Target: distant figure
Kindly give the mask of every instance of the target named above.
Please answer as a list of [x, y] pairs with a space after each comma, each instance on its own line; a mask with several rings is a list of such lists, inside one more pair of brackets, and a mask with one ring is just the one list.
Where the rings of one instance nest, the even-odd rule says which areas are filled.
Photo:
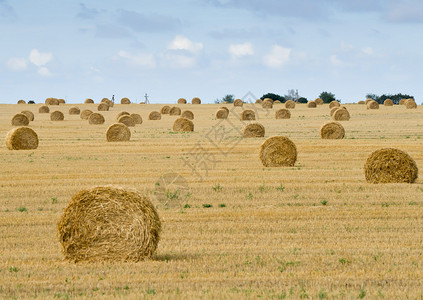
[[111, 99], [113, 103], [115, 102], [114, 95], [112, 95], [112, 99]]
[[147, 104], [149, 104], [148, 96], [146, 92], [145, 95], [146, 96], [144, 96], [146, 100], [145, 101], [144, 103]]

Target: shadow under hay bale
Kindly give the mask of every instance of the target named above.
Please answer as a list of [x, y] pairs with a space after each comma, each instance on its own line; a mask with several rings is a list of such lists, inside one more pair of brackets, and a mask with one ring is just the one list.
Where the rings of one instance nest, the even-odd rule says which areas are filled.
[[179, 98], [177, 101], [178, 104], [186, 104], [187, 102], [188, 101], [184, 98]]
[[383, 148], [373, 152], [367, 159], [364, 166], [364, 170], [366, 181], [370, 183], [412, 183], [418, 178], [418, 169], [414, 160], [405, 152], [401, 150], [393, 148]]
[[75, 106], [76, 107], [71, 107], [69, 110], [69, 114], [72, 115], [78, 115], [80, 114], [80, 110], [79, 108]]
[[27, 110], [23, 110], [22, 112], [21, 110], [21, 113], [26, 115], [31, 123], [32, 120], [33, 122], [34, 120], [34, 115], [31, 111]]
[[175, 106], [173, 107], [169, 110], [169, 115], [175, 116], [180, 115], [181, 115], [181, 109], [178, 107]]
[[63, 121], [64, 119], [64, 114], [60, 111], [55, 111], [50, 114], [50, 120], [53, 121]]
[[131, 118], [134, 120], [135, 124], [142, 124], [143, 121], [141, 116], [140, 115], [136, 113], [132, 113], [131, 115], [130, 113]]
[[184, 118], [191, 120], [195, 119], [194, 118], [194, 115], [192, 111], [188, 110], [186, 110], [182, 112], [181, 117]]
[[284, 108], [277, 110], [275, 113], [275, 118], [278, 119], [290, 119], [291, 115], [291, 112], [287, 109], [282, 109]]
[[18, 113], [13, 116], [11, 120], [11, 125], [14, 126], [27, 126], [29, 123], [29, 119], [26, 115], [22, 113]]
[[88, 120], [89, 116], [93, 113], [91, 110], [85, 109], [86, 110], [82, 110], [80, 114], [80, 118], [83, 120]]
[[112, 142], [129, 141], [131, 136], [131, 134], [130, 130], [125, 124], [121, 123], [117, 123], [110, 125], [106, 132], [106, 139], [108, 142]]
[[246, 109], [248, 110], [245, 110], [241, 113], [240, 118], [242, 120], [255, 120], [256, 118], [255, 119], [255, 114], [253, 110]]
[[338, 121], [348, 121], [350, 119], [350, 115], [347, 109], [342, 107], [341, 107], [337, 109], [336, 110], [333, 114], [333, 120]]
[[125, 97], [121, 99], [121, 104], [130, 104], [131, 102], [129, 98]]
[[121, 123], [122, 123], [129, 127], [134, 127], [136, 124], [134, 119], [129, 115], [121, 115], [123, 116], [119, 117], [118, 122]]
[[244, 138], [263, 137], [264, 137], [265, 133], [265, 129], [263, 125], [259, 123], [253, 123], [246, 125], [242, 130], [242, 135]]
[[228, 118], [229, 110], [225, 109], [219, 109], [216, 113], [216, 119], [226, 119]]
[[180, 132], [190, 132], [194, 131], [194, 123], [190, 120], [183, 118], [180, 118], [176, 119], [173, 125], [173, 131]]
[[276, 136], [268, 138], [261, 146], [260, 149], [259, 157], [264, 167], [269, 167], [294, 166], [297, 158], [297, 150], [295, 144], [288, 138], [284, 136]]
[[285, 108], [290, 109], [294, 109], [296, 104], [293, 100], [287, 100], [285, 103]]
[[153, 111], [149, 113], [148, 119], [151, 120], [161, 120], [161, 113], [157, 111]]
[[325, 124], [320, 128], [320, 135], [322, 139], [343, 139], [345, 135], [345, 130], [343, 126], [340, 123], [336, 122], [329, 122]]
[[88, 123], [92, 125], [100, 125], [105, 123], [105, 119], [103, 115], [99, 113], [93, 113], [89, 115], [88, 119]]
[[201, 99], [197, 97], [194, 97], [191, 102], [193, 104], [201, 104]]
[[244, 103], [243, 102], [241, 99], [237, 99], [233, 102], [233, 106], [237, 106], [242, 107]]
[[148, 198], [133, 190], [127, 190], [116, 187], [106, 186], [83, 190], [74, 195], [61, 216], [57, 226], [62, 250], [66, 260], [74, 262], [85, 261], [92, 262], [97, 261], [138, 262], [151, 257], [155, 252], [160, 239], [161, 225], [160, 219], [154, 206]]
[[39, 113], [49, 113], [50, 111], [49, 107], [45, 105], [41, 106], [39, 108]]
[[30, 128], [26, 127], [19, 127], [11, 130], [7, 133], [5, 143], [6, 141], [6, 147], [10, 150], [28, 150], [37, 149], [39, 142], [38, 136], [34, 130]]
[[169, 114], [169, 110], [170, 112], [171, 107], [167, 105], [165, 105], [161, 107], [160, 112], [162, 114]]

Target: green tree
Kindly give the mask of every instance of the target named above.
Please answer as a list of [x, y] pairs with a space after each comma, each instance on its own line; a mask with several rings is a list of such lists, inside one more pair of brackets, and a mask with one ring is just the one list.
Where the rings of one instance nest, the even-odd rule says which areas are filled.
[[325, 92], [323, 92], [319, 95], [319, 99], [320, 98], [322, 99], [324, 103], [329, 103], [336, 100], [335, 95], [332, 93], [324, 91]]
[[299, 103], [307, 103], [308, 101], [308, 99], [304, 97], [300, 97], [297, 101]]
[[216, 99], [215, 102], [216, 104], [223, 103], [221, 102], [233, 103], [235, 99], [235, 96], [232, 94], [228, 94], [226, 95], [220, 99]]
[[380, 96], [379, 96], [375, 94], [370, 94], [370, 93], [366, 95], [366, 98], [370, 98], [374, 100], [380, 104], [384, 104], [383, 103], [386, 99], [390, 99], [392, 100], [394, 104], [399, 104], [399, 101], [402, 99], [414, 99], [414, 96], [410, 96], [412, 95], [397, 93], [399, 94], [384, 94]]
[[284, 97], [277, 94], [271, 93], [266, 93], [268, 94], [264, 94], [261, 98], [262, 100], [266, 98], [269, 98], [273, 100], [274, 101], [278, 100], [282, 102], [283, 103], [287, 100]]

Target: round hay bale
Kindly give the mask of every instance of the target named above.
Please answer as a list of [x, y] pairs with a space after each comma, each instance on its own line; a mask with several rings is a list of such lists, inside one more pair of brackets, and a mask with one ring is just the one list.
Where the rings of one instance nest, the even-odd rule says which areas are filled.
[[244, 110], [240, 115], [240, 119], [243, 120], [255, 120], [255, 114], [253, 110], [246, 109], [248, 110]]
[[171, 107], [167, 105], [165, 105], [161, 107], [160, 112], [162, 114], [169, 114], [169, 110], [170, 112]]
[[18, 99], [17, 104], [26, 104], [26, 101], [24, 100], [19, 100]]
[[265, 98], [264, 97], [263, 102], [266, 101], [271, 101], [273, 104], [273, 99], [269, 98]]
[[64, 114], [60, 111], [55, 111], [51, 113], [50, 114], [50, 120], [53, 121], [63, 121], [64, 119]]
[[274, 104], [281, 104], [282, 102], [278, 100], [274, 101]]
[[131, 134], [130, 130], [125, 124], [121, 123], [116, 123], [109, 126], [109, 127], [106, 132], [106, 140], [109, 142], [130, 141]]
[[67, 102], [63, 99], [58, 99], [59, 103], [60, 106], [60, 104], [64, 104]]
[[194, 115], [192, 111], [188, 110], [186, 110], [182, 112], [181, 117], [184, 118], [191, 120], [195, 119], [194, 118]]
[[49, 113], [50, 111], [49, 107], [45, 105], [41, 106], [39, 108], [39, 113]]
[[105, 123], [105, 119], [103, 115], [99, 113], [93, 113], [89, 115], [88, 119], [88, 123], [92, 125], [100, 125]]
[[340, 108], [341, 107], [335, 107], [331, 108], [330, 112], [330, 116], [333, 116], [334, 112]]
[[365, 101], [361, 100], [362, 101], [358, 101], [358, 104], [365, 104]]
[[18, 113], [13, 116], [11, 120], [11, 125], [14, 126], [27, 126], [29, 123], [29, 119], [26, 115], [22, 113]]
[[190, 120], [183, 118], [180, 118], [176, 119], [173, 125], [173, 131], [182, 132], [187, 132], [194, 131], [194, 123]]
[[75, 107], [71, 107], [69, 110], [69, 114], [72, 115], [79, 115], [80, 113], [80, 109], [78, 107], [74, 106]]
[[148, 119], [151, 120], [160, 120], [161, 118], [161, 113], [157, 111], [153, 111], [149, 113]]
[[275, 118], [278, 119], [290, 119], [291, 115], [290, 111], [287, 109], [282, 109], [284, 108], [277, 110], [275, 113]]
[[121, 99], [121, 104], [130, 104], [131, 102], [129, 98], [125, 97]]
[[110, 107], [106, 102], [102, 102], [98, 105], [97, 110], [100, 111], [108, 111]]
[[333, 120], [338, 121], [348, 121], [350, 119], [350, 115], [347, 109], [343, 108], [338, 108], [333, 114]]
[[263, 125], [259, 123], [253, 123], [246, 125], [242, 130], [242, 136], [245, 138], [260, 137], [264, 137], [265, 133], [265, 129]]
[[294, 109], [296, 104], [293, 100], [287, 100], [285, 103], [285, 108], [290, 109]]
[[122, 123], [129, 127], [134, 127], [136, 124], [134, 119], [129, 115], [121, 115], [123, 116], [119, 117], [118, 122], [121, 123]]
[[345, 135], [345, 130], [343, 126], [340, 123], [336, 122], [329, 122], [325, 124], [320, 128], [320, 135], [322, 139], [343, 139]]
[[408, 99], [400, 99], [399, 104], [400, 105], [404, 105], [406, 100]]
[[45, 104], [48, 105], [59, 105], [59, 100], [56, 98], [50, 97], [51, 98], [47, 98], [45, 101]]
[[129, 116], [131, 116], [135, 123], [136, 124], [142, 124], [143, 121], [141, 116], [140, 115], [136, 113], [133, 113]]
[[394, 105], [392, 100], [390, 99], [386, 99], [383, 104], [385, 105], [383, 106], [393, 106]]
[[151, 257], [155, 252], [160, 238], [161, 224], [157, 211], [149, 199], [134, 190], [126, 190], [122, 188], [107, 186], [82, 190], [74, 195], [65, 209], [58, 223], [59, 240], [62, 246], [62, 251], [66, 260], [75, 262], [84, 261], [105, 261], [138, 262]]
[[31, 111], [27, 110], [23, 110], [22, 112], [21, 110], [21, 113], [26, 115], [31, 123], [32, 120], [33, 122], [34, 120], [34, 115]]
[[237, 106], [242, 107], [244, 103], [243, 102], [241, 99], [236, 99], [235, 101], [234, 99], [233, 106]]
[[108, 105], [109, 107], [113, 107], [114, 105], [113, 101], [111, 101], [111, 100], [107, 98], [103, 98], [100, 103], [104, 103]]
[[94, 100], [89, 98], [88, 98], [83, 102], [86, 104], [94, 104]]
[[261, 99], [257, 99], [255, 102], [255, 104], [260, 104], [264, 101]]
[[38, 148], [39, 141], [38, 136], [34, 130], [30, 128], [26, 127], [18, 127], [9, 131], [6, 136], [6, 145], [9, 150], [29, 150]]
[[319, 98], [317, 98], [313, 101], [317, 104], [315, 105], [323, 105], [324, 103], [323, 99]]
[[86, 110], [82, 110], [80, 114], [80, 118], [83, 120], [88, 120], [89, 116], [93, 113], [91, 110], [85, 109]]
[[379, 109], [379, 103], [375, 101], [369, 101], [367, 104], [367, 109]]
[[414, 160], [405, 152], [401, 150], [393, 148], [383, 148], [373, 152], [373, 153], [369, 155], [364, 166], [364, 170], [366, 181], [370, 183], [412, 183], [418, 178], [418, 169]]
[[262, 108], [269, 109], [273, 108], [273, 100], [272, 100], [268, 98], [267, 98], [261, 103], [262, 107]]
[[417, 105], [414, 100], [410, 99], [406, 101], [405, 104], [406, 109], [416, 109], [417, 107]]
[[171, 109], [169, 111], [169, 115], [181, 115], [181, 109], [179, 107], [173, 106], [175, 107], [171, 107]]
[[219, 109], [216, 113], [216, 119], [226, 119], [228, 118], [229, 110], [221, 109]]
[[186, 104], [187, 102], [188, 101], [184, 98], [179, 98], [177, 102], [179, 104]]
[[365, 101], [366, 106], [369, 102], [374, 101], [372, 98], [367, 98]]
[[223, 107], [219, 107], [219, 111], [221, 109], [226, 110], [229, 114], [229, 109], [227, 107], [221, 106]]
[[191, 103], [194, 104], [201, 104], [201, 99], [197, 97], [195, 97], [193, 98]]
[[124, 115], [128, 115], [129, 117], [130, 113], [126, 111], [121, 111], [123, 112], [119, 112], [116, 116], [116, 121], [118, 121], [120, 117]]
[[294, 166], [297, 158], [297, 150], [295, 144], [288, 138], [284, 136], [274, 136], [269, 138], [261, 145], [260, 150], [259, 157], [262, 163], [266, 167]]
[[340, 103], [338, 101], [334, 100], [335, 101], [331, 101], [329, 104], [329, 108], [331, 109], [335, 107], [340, 107]]
[[312, 101], [309, 101], [307, 104], [307, 108], [316, 108], [317, 106], [316, 102]]

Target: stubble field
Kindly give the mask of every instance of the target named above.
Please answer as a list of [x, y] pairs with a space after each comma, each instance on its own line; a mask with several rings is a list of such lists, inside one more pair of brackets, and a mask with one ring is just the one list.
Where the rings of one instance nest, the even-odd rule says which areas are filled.
[[[4, 105], [0, 106], [0, 136], [4, 137], [11, 128], [10, 121], [14, 114], [25, 109], [33, 111], [36, 119], [28, 125], [37, 132], [41, 142], [37, 150], [11, 151], [6, 148], [3, 137], [0, 147], [0, 298], [109, 298], [113, 297], [187, 299], [271, 298], [350, 299], [360, 298], [423, 299], [423, 182], [420, 177], [414, 184], [367, 184], [362, 169], [368, 155], [379, 148], [392, 147], [407, 151], [421, 169], [423, 165], [423, 108], [407, 109], [403, 106], [382, 107], [378, 110], [367, 110], [365, 105], [347, 104], [352, 119], [341, 122], [347, 132], [344, 140], [322, 140], [319, 135], [319, 127], [330, 118], [328, 104], [312, 108], [297, 104], [289, 120], [275, 120], [274, 113], [283, 103], [268, 111], [257, 105], [245, 104], [246, 108], [255, 108], [258, 121], [266, 127], [265, 138], [241, 138], [239, 132], [244, 125], [237, 116], [243, 109], [226, 105], [232, 112], [228, 120], [215, 120], [218, 104], [175, 105], [193, 111], [195, 128], [193, 133], [172, 133], [172, 126], [175, 116], [163, 115], [161, 120], [151, 122], [147, 117], [150, 111], [159, 110], [162, 105], [117, 104], [104, 114], [106, 121], [104, 125], [90, 125], [77, 115], [68, 115], [70, 104], [49, 107], [65, 113], [65, 121], [49, 121], [49, 114], [38, 114], [39, 105]], [[113, 185], [136, 189], [149, 197], [157, 207], [163, 226], [160, 244], [153, 259], [138, 263], [71, 263], [64, 261], [57, 233], [57, 223], [71, 197], [80, 190], [99, 185]], [[297, 145], [298, 157], [295, 167], [264, 168], [258, 157], [259, 147], [266, 138], [275, 135], [288, 136]], [[142, 115], [143, 123], [131, 129], [132, 136], [129, 142], [107, 143], [104, 131], [114, 122], [117, 112], [125, 111]], [[181, 180], [163, 187], [163, 179], [169, 183], [175, 174]], [[81, 109], [88, 108], [96, 111], [97, 104], [80, 104]]]

